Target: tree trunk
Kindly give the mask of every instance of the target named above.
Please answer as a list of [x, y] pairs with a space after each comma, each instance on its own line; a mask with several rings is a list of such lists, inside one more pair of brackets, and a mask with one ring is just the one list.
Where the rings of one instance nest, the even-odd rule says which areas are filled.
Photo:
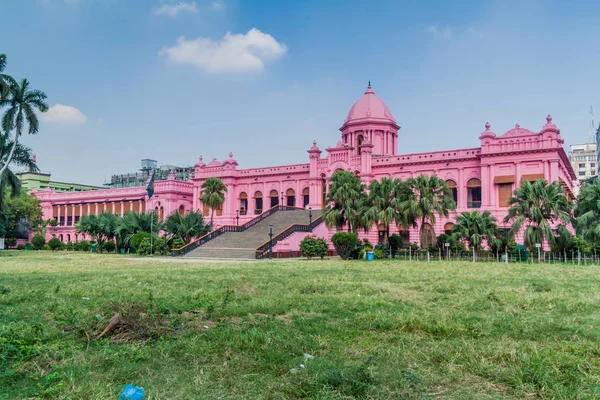
[[[3, 173], [8, 167], [11, 161], [17, 145], [19, 136], [20, 134], [20, 126], [18, 126], [17, 129], [14, 142], [12, 148], [4, 165], [0, 170], [0, 184], [2, 181]], [[7, 134], [7, 139], [9, 133], [5, 133]]]
[[211, 224], [211, 230], [215, 230], [213, 228], [213, 220], [214, 212], [214, 208], [211, 207], [211, 221], [210, 226]]

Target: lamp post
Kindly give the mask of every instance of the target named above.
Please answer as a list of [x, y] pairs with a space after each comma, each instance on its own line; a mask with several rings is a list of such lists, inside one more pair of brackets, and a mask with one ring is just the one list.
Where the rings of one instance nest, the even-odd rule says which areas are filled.
[[312, 225], [312, 209], [313, 208], [309, 207], [309, 225]]
[[240, 227], [239, 226], [239, 210], [236, 210], [236, 226]]
[[270, 229], [269, 234], [270, 239], [269, 244], [269, 259], [272, 260], [272, 255], [273, 251], [272, 244], [273, 233], [272, 230], [273, 226], [271, 223], [269, 226]]

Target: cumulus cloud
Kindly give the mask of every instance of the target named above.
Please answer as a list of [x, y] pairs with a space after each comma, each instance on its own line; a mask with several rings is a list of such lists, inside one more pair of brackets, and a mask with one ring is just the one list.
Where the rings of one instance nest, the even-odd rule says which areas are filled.
[[264, 69], [265, 63], [281, 57], [288, 51], [285, 44], [279, 42], [270, 35], [262, 32], [255, 28], [253, 28], [245, 34], [232, 34], [228, 31], [223, 38], [217, 41], [205, 38], [187, 40], [183, 37], [178, 38], [175, 46], [162, 48], [159, 53], [160, 57], [164, 55], [171, 64], [190, 65], [211, 73], [260, 71]]
[[434, 25], [430, 25], [425, 28], [426, 31], [434, 36], [439, 37], [446, 39], [450, 39], [452, 37], [454, 33], [452, 29], [451, 28], [441, 29]]
[[46, 113], [41, 114], [41, 119], [49, 123], [64, 125], [79, 125], [84, 123], [87, 121], [87, 117], [80, 111], [76, 108], [72, 106], [65, 105], [59, 104], [50, 107]]
[[176, 17], [180, 13], [197, 13], [198, 11], [195, 0], [192, 2], [178, 2], [174, 4], [164, 4], [159, 7], [154, 9], [153, 12], [156, 15], [165, 15], [171, 17]]

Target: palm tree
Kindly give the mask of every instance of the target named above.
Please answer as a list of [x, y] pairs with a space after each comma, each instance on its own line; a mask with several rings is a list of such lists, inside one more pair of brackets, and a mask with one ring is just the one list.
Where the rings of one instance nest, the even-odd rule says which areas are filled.
[[163, 228], [167, 233], [173, 237], [177, 237], [185, 244], [189, 243], [194, 238], [202, 235], [208, 232], [207, 228], [204, 224], [202, 214], [193, 210], [186, 214], [181, 215], [178, 210], [174, 210], [168, 217], [164, 224]]
[[476, 248], [480, 246], [484, 240], [491, 244], [498, 234], [497, 219], [493, 217], [489, 211], [480, 212], [476, 210], [471, 212], [463, 212], [457, 216], [456, 221], [452, 228], [452, 234], [456, 239], [468, 242], [470, 248]]
[[[15, 145], [11, 140], [10, 142], [8, 135], [4, 134], [0, 131], [0, 162], [4, 165], [8, 165], [7, 160], [12, 148], [14, 166], [15, 165], [30, 170], [28, 171], [36, 172], [39, 170], [33, 160], [32, 150], [29, 148], [20, 144]], [[0, 212], [4, 212], [5, 202], [5, 194], [10, 193], [13, 197], [19, 195], [21, 186], [20, 181], [16, 175], [8, 167], [2, 171], [2, 176], [0, 180]]]
[[524, 237], [524, 243], [531, 251], [536, 248], [536, 244], [542, 244], [545, 240], [551, 245], [555, 245], [555, 237], [552, 227], [559, 223], [566, 225], [572, 224], [572, 204], [564, 194], [561, 186], [557, 181], [549, 184], [543, 178], [532, 183], [525, 181], [514, 192], [514, 196], [509, 199], [509, 207], [508, 214], [504, 219], [505, 223], [512, 222], [513, 226], [510, 231], [513, 235], [525, 226]]
[[80, 233], [84, 233], [90, 235], [97, 244], [99, 250], [100, 250], [104, 241], [103, 238], [103, 234], [100, 228], [99, 229], [98, 216], [96, 215], [83, 215], [80, 219], [75, 225], [76, 232], [80, 234]]
[[415, 178], [410, 178], [407, 182], [408, 187], [412, 190], [412, 195], [402, 204], [402, 208], [406, 209], [416, 220], [420, 220], [421, 232], [423, 231], [426, 222], [430, 222], [433, 225], [436, 221], [436, 215], [447, 217], [450, 210], [456, 209], [456, 205], [452, 197], [452, 193], [444, 181], [435, 175], [430, 176], [420, 175]]
[[361, 182], [360, 178], [347, 171], [337, 171], [330, 178], [331, 185], [330, 185], [326, 200], [328, 204], [324, 212], [324, 220], [327, 226], [341, 228], [347, 223], [348, 225], [348, 231], [356, 233], [360, 227], [364, 227], [364, 220], [362, 211], [366, 197], [365, 190], [366, 186]]
[[555, 242], [551, 250], [559, 253], [559, 257], [564, 254], [564, 260], [567, 261], [567, 250], [571, 249], [575, 240], [574, 236], [571, 232], [566, 226], [561, 224], [557, 228], [556, 233], [557, 231]]
[[384, 228], [383, 244], [387, 245], [389, 236], [389, 228], [392, 222], [395, 222], [397, 226], [402, 226], [406, 228], [409, 226], [415, 226], [415, 220], [401, 208], [401, 204], [405, 202], [408, 195], [409, 188], [400, 179], [383, 177], [380, 182], [376, 180], [371, 181], [369, 188], [369, 194], [366, 200], [364, 215], [366, 229], [370, 228], [372, 224], [376, 224]]
[[0, 54], [0, 100], [6, 99], [8, 97], [11, 85], [15, 83], [14, 79], [10, 76], [2, 73], [6, 66], [6, 54]]
[[117, 228], [120, 218], [121, 217], [115, 215], [110, 212], [102, 212], [97, 217], [98, 230], [107, 241], [115, 238], [115, 232], [117, 232]]
[[27, 124], [29, 134], [36, 134], [39, 129], [39, 122], [35, 110], [42, 112], [46, 112], [48, 107], [45, 101], [47, 95], [40, 90], [29, 90], [29, 83], [27, 79], [23, 79], [20, 84], [15, 82], [10, 85], [8, 98], [0, 99], [0, 108], [8, 107], [2, 117], [2, 128], [8, 135], [12, 130], [16, 128], [16, 132], [11, 152], [8, 155], [7, 159], [3, 160], [3, 164], [0, 170], [0, 179], [3, 179], [2, 175], [12, 160], [15, 151], [18, 144], [18, 140]]
[[153, 233], [154, 238], [158, 238], [158, 232], [164, 229], [163, 224], [158, 218], [158, 214], [153, 212], [143, 214], [139, 214], [133, 211], [129, 211], [122, 217], [117, 218], [113, 234], [118, 240], [120, 246], [125, 247], [129, 247], [131, 238], [138, 232], [142, 232]]
[[593, 243], [600, 241], [600, 178], [596, 178], [594, 181], [581, 187], [581, 189], [577, 199], [577, 203], [575, 209], [575, 216], [577, 219], [577, 227], [578, 233], [582, 234], [586, 239]]
[[213, 224], [214, 210], [222, 206], [225, 198], [225, 194], [227, 191], [227, 189], [220, 178], [207, 178], [205, 182], [201, 185], [201, 199], [204, 204], [211, 208], [211, 213], [210, 226], [212, 230]]

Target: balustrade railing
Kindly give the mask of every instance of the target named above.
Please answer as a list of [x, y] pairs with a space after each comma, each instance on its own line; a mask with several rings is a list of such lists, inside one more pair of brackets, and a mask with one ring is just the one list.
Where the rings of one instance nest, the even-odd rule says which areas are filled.
[[241, 225], [224, 225], [189, 243], [181, 248], [171, 249], [171, 254], [173, 257], [184, 255], [206, 243], [220, 236], [224, 233], [231, 232], [243, 232], [278, 211], [295, 210], [300, 208], [281, 205], [276, 205], [253, 219]]
[[322, 214], [315, 219], [308, 225], [296, 224], [292, 225], [287, 228], [279, 233], [273, 236], [273, 238], [257, 247], [255, 251], [255, 259], [263, 259], [265, 253], [271, 251], [273, 246], [277, 243], [287, 238], [293, 234], [297, 232], [312, 232], [313, 229], [323, 222]]

